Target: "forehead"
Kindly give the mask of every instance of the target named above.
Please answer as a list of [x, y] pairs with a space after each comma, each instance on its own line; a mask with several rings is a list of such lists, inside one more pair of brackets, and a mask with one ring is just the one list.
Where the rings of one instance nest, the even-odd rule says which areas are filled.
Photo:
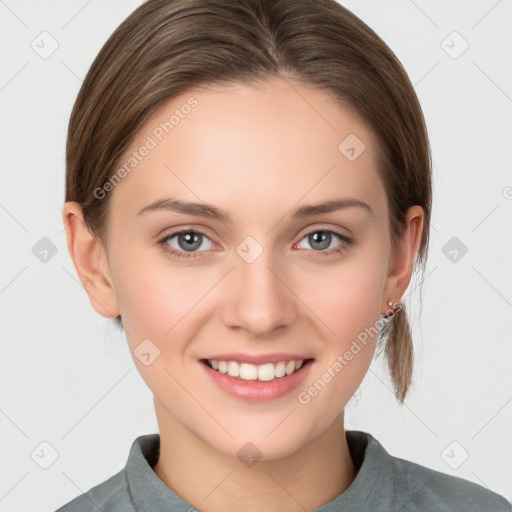
[[261, 214], [262, 208], [288, 209], [300, 201], [309, 203], [341, 196], [359, 197], [377, 208], [385, 206], [384, 190], [376, 170], [376, 142], [373, 134], [352, 108], [333, 97], [330, 93], [288, 80], [272, 79], [251, 85], [236, 84], [192, 89], [163, 103], [141, 128], [118, 166], [127, 169], [125, 176], [115, 188], [112, 200], [115, 206], [133, 215], [147, 203], [169, 196], [221, 205], [222, 209], [243, 208], [242, 215]]

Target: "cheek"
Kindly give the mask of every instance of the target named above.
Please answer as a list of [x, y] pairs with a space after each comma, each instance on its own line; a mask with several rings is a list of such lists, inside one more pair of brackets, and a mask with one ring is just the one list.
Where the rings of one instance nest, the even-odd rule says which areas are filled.
[[305, 301], [309, 308], [316, 313], [325, 325], [326, 331], [326, 340], [331, 339], [341, 347], [346, 343], [357, 337], [360, 332], [374, 325], [379, 318], [382, 298], [382, 287], [384, 279], [384, 264], [377, 250], [373, 255], [370, 250], [367, 254], [359, 253], [345, 262], [307, 278], [307, 284], [299, 296], [308, 298]]
[[[207, 289], [204, 279], [197, 279], [166, 262], [165, 257], [151, 259], [143, 252], [132, 251], [129, 258], [121, 246], [115, 259], [113, 276], [121, 314], [129, 347], [140, 374], [150, 389], [158, 395], [158, 390], [163, 390], [176, 401], [180, 395], [180, 388], [169, 375], [168, 370], [174, 375], [181, 372], [180, 364], [189, 339], [193, 337], [198, 324], [197, 316], [199, 299], [206, 293]], [[137, 354], [142, 346], [150, 347], [145, 351], [155, 350], [151, 344], [147, 345], [147, 339], [151, 340], [160, 352], [158, 357], [147, 366], [137, 359]]]
[[340, 270], [334, 275], [324, 276], [316, 281], [318, 286], [308, 305], [318, 316], [320, 320], [317, 324], [323, 332], [324, 351], [321, 355], [314, 373], [311, 377], [299, 400], [300, 404], [308, 404], [305, 410], [314, 417], [324, 417], [325, 425], [333, 420], [345, 406], [353, 395], [365, 376], [371, 363], [378, 338], [381, 294], [380, 289], [380, 274], [366, 265], [362, 265], [358, 272], [354, 266], [350, 271]]
[[378, 337], [383, 283], [385, 272], [385, 262], [378, 248], [366, 248], [328, 271], [324, 270], [306, 280], [305, 287], [297, 294], [302, 297], [307, 297], [306, 304], [318, 317], [317, 324], [322, 332], [325, 351], [318, 363], [316, 371], [309, 381], [311, 394], [306, 390], [305, 400], [311, 400], [311, 410], [320, 415], [331, 404], [332, 419], [349, 400], [365, 376], [371, 363]]
[[[145, 337], [163, 340], [166, 335], [171, 336], [176, 325], [183, 331], [183, 320], [206, 291], [204, 279], [195, 279], [193, 273], [184, 271], [166, 260], [165, 255], [149, 258], [147, 251], [130, 251], [120, 245], [116, 258], [112, 257], [113, 278], [123, 323], [135, 338]], [[151, 251], [156, 253], [159, 249], [155, 248]]]

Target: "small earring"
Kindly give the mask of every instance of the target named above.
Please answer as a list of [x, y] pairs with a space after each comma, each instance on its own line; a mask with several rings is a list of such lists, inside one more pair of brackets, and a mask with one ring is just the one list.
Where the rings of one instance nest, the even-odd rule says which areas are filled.
[[386, 315], [383, 315], [383, 318], [390, 319], [392, 319], [397, 311], [400, 311], [402, 308], [402, 304], [399, 302], [398, 302], [394, 304], [393, 303], [392, 301], [388, 301], [387, 304], [389, 307], [393, 309], [393, 310], [390, 314]]

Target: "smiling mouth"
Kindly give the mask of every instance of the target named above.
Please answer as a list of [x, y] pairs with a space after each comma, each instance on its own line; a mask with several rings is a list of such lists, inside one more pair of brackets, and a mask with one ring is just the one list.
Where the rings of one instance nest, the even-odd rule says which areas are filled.
[[309, 358], [310, 359], [283, 361], [276, 363], [278, 364], [268, 363], [260, 365], [255, 365], [247, 363], [239, 363], [235, 361], [222, 361], [206, 359], [201, 359], [201, 362], [213, 370], [242, 380], [248, 380], [268, 382], [278, 379], [284, 378], [297, 372], [305, 366], [311, 363], [315, 359]]

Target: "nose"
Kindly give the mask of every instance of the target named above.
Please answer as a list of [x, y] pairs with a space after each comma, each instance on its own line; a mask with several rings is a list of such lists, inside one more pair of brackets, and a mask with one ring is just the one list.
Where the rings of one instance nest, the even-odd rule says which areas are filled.
[[223, 320], [226, 325], [232, 328], [239, 328], [248, 332], [251, 336], [258, 337], [271, 333], [281, 327], [290, 326], [295, 320], [297, 316], [297, 297], [293, 292], [293, 288], [287, 281], [285, 273], [272, 257], [272, 250], [264, 250], [256, 260], [249, 263], [240, 257], [235, 256], [235, 264], [226, 281], [225, 285], [228, 290], [225, 294], [228, 298], [224, 304], [223, 315]]

